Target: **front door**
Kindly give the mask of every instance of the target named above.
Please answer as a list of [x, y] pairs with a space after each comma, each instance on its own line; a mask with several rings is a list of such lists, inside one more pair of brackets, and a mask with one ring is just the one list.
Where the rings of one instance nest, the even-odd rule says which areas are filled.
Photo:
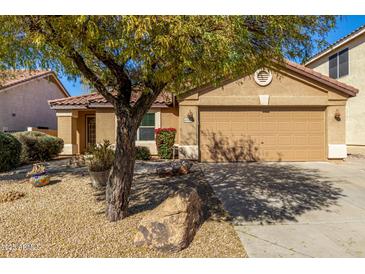
[[96, 144], [96, 120], [95, 116], [86, 116], [86, 141], [87, 147], [91, 146]]

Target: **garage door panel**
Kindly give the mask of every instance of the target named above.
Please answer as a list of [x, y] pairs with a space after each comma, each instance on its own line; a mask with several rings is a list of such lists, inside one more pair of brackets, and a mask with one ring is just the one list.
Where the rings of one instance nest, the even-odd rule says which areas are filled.
[[304, 132], [302, 131], [307, 131], [308, 129], [308, 122], [306, 121], [302, 121], [298, 122], [294, 122], [290, 123], [292, 126], [291, 130], [295, 131]]
[[309, 122], [308, 130], [310, 131], [319, 132], [323, 132], [323, 127], [322, 123], [318, 121], [319, 122]]
[[293, 142], [291, 143], [294, 145], [304, 145], [308, 144], [308, 136], [306, 135], [295, 135], [297, 136], [293, 136], [292, 139]]
[[291, 142], [292, 136], [290, 135], [280, 135], [279, 133], [277, 141], [277, 145], [285, 145]]
[[247, 117], [246, 113], [242, 113], [239, 111], [232, 111], [230, 115], [231, 115], [231, 121], [237, 122], [241, 122], [243, 118], [244, 119], [247, 119], [246, 115]]
[[291, 132], [292, 128], [292, 126], [290, 122], [286, 121], [284, 122], [283, 120], [282, 122], [278, 122], [278, 124], [277, 131], [280, 132]]
[[311, 145], [316, 145], [316, 147], [324, 147], [325, 145], [324, 140], [323, 142], [322, 137], [309, 137], [308, 144]]
[[255, 160], [278, 161], [305, 161], [312, 160], [316, 161], [325, 159], [325, 120], [324, 109], [304, 109], [300, 110], [290, 109], [265, 109], [265, 111], [258, 109], [237, 110], [237, 108], [226, 109], [213, 108], [200, 110], [200, 126], [201, 130], [200, 141], [201, 161], [236, 161]]
[[232, 131], [236, 132], [236, 131], [244, 133], [247, 129], [247, 125], [246, 123], [242, 123], [242, 121], [238, 121], [240, 122], [231, 122], [231, 127]]
[[260, 124], [256, 122], [258, 121], [253, 121], [255, 122], [247, 122], [247, 131], [249, 132], [253, 131], [251, 132], [259, 131], [257, 132], [261, 131]]
[[261, 140], [263, 144], [263, 145], [268, 146], [272, 145], [275, 146], [276, 146], [278, 142], [276, 133], [271, 135], [266, 135], [262, 136]]
[[205, 122], [205, 123], [201, 125], [201, 130], [205, 132], [205, 131], [209, 132], [207, 131], [216, 132], [217, 130], [217, 123], [213, 122]]
[[267, 131], [272, 132], [277, 130], [277, 122], [275, 121], [272, 121], [268, 122], [262, 122], [261, 125], [261, 130], [263, 131]]

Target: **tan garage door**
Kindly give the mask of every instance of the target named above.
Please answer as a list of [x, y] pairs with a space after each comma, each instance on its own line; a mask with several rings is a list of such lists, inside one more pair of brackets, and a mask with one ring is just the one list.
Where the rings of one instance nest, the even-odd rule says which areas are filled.
[[269, 109], [257, 108], [248, 109], [236, 108], [200, 108], [200, 157], [202, 161], [215, 162], [238, 161], [316, 161], [325, 159], [325, 113], [324, 109], [307, 109], [273, 108]]

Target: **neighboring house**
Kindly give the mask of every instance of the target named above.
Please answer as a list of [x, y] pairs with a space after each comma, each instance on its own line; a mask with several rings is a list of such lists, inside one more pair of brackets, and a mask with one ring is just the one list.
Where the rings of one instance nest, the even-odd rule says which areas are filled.
[[365, 72], [365, 25], [346, 36], [340, 39], [328, 47], [311, 58], [305, 65], [324, 75], [337, 79], [344, 83], [352, 85], [358, 88], [360, 92], [358, 96], [349, 99], [346, 112], [346, 142], [349, 154], [365, 154]]
[[[315, 72], [303, 66], [290, 62], [275, 68], [258, 70], [254, 75], [231, 81], [227, 81], [220, 87], [207, 86], [189, 91], [176, 100], [172, 97], [165, 94], [159, 96], [140, 126], [136, 144], [149, 147], [156, 154], [153, 129], [160, 127], [172, 127], [178, 130], [176, 142], [179, 146], [180, 157], [212, 162], [231, 161], [252, 161], [256, 160], [277, 161], [320, 161], [330, 159], [341, 159], [346, 157], [345, 132], [345, 116], [347, 99], [356, 95], [357, 89]], [[50, 107], [57, 111], [59, 136], [65, 140], [64, 154], [84, 153], [88, 144], [98, 143], [105, 139], [115, 143], [116, 122], [112, 107], [100, 94], [91, 94], [50, 101]], [[138, 97], [135, 93], [131, 103], [135, 102]]]
[[50, 109], [48, 104], [48, 100], [67, 97], [70, 96], [57, 77], [52, 71], [40, 71], [18, 70], [19, 71], [0, 72], [1, 74], [6, 76], [0, 78], [0, 131], [25, 131], [29, 127], [47, 129], [57, 129], [57, 120], [55, 111]]

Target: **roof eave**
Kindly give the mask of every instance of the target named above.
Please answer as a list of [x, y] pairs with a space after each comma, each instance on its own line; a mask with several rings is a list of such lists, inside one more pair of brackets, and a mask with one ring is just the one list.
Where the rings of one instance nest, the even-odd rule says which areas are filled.
[[57, 85], [61, 91], [66, 97], [70, 97], [70, 95], [66, 89], [60, 81], [57, 76], [53, 71], [49, 71], [43, 74], [31, 77], [28, 79], [24, 79], [20, 81], [15, 82], [8, 85], [3, 85], [5, 86], [0, 87], [0, 92], [6, 91], [7, 90], [33, 81], [39, 79], [45, 78], [50, 76], [54, 78], [52, 79], [55, 79]]
[[57, 84], [65, 95], [67, 96], [65, 97], [71, 97], [71, 96], [65, 87], [62, 83], [58, 78], [56, 74], [55, 74], [52, 70], [50, 75], [52, 75], [52, 77], [56, 80]]
[[[67, 110], [67, 109], [71, 110], [75, 110], [79, 109], [81, 110], [88, 109], [107, 108], [113, 108], [113, 105], [109, 103], [93, 103], [86, 105], [52, 105], [50, 102], [49, 104], [51, 109], [58, 110]], [[168, 108], [169, 106], [163, 103], [155, 103], [150, 107], [153, 108]]]
[[50, 108], [54, 110], [72, 110], [85, 109], [89, 109], [86, 106], [82, 105], [54, 105], [50, 105]]
[[309, 78], [319, 82], [329, 87], [333, 88], [350, 96], [353, 97], [358, 93], [358, 92], [357, 88], [356, 91], [350, 90], [344, 87], [339, 86], [335, 84], [310, 73], [307, 72], [289, 64], [285, 63], [284, 66], [285, 67], [300, 74], [304, 75]]

